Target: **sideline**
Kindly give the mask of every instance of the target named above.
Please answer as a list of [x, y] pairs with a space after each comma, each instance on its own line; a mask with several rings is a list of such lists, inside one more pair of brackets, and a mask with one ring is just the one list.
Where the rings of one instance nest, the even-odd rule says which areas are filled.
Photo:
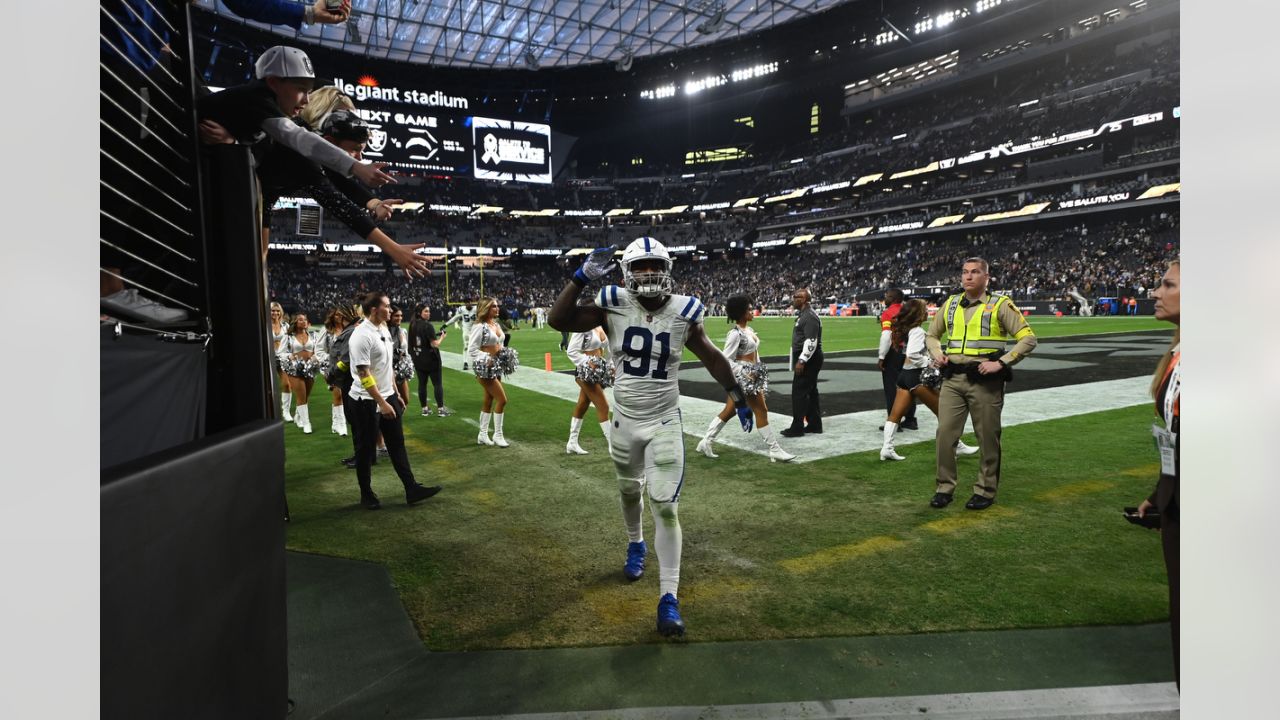
[[[1144, 376], [1008, 393], [1001, 423], [1005, 427], [1148, 404], [1150, 376]], [[878, 429], [885, 419], [882, 410], [872, 410], [824, 417], [824, 434], [782, 439], [784, 448], [798, 456], [794, 462], [801, 463], [880, 449], [883, 437]], [[509, 385], [572, 402], [577, 398], [578, 388], [571, 374], [524, 367], [503, 382]], [[712, 416], [721, 412], [724, 403], [683, 395], [679, 404], [684, 417], [684, 434], [700, 439]], [[717, 437], [716, 444], [767, 456], [767, 449], [756, 432], [742, 433], [734, 420]], [[898, 449], [933, 440], [937, 425], [931, 412], [919, 412], [918, 417], [920, 430], [899, 432], [895, 442]], [[790, 425], [792, 416], [770, 409], [770, 425], [781, 429]], [[441, 351], [445, 367], [458, 368], [462, 362], [462, 354]], [[610, 404], [614, 403], [611, 387], [605, 391]]]

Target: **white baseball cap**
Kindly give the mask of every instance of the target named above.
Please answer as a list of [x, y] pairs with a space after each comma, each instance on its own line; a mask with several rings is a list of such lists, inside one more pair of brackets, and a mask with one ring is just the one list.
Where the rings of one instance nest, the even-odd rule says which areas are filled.
[[257, 60], [255, 64], [255, 75], [257, 79], [264, 79], [270, 76], [285, 78], [314, 78], [315, 74], [310, 60], [306, 53], [296, 48], [285, 46], [274, 46], [265, 51]]

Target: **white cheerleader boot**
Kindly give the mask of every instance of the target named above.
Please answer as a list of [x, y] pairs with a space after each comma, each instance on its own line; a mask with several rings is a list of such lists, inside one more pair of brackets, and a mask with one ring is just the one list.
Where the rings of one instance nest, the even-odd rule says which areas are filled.
[[704, 436], [696, 447], [696, 451], [711, 459], [715, 459], [719, 457], [713, 450], [713, 441], [725, 424], [725, 422], [720, 420], [718, 416], [713, 416], [710, 424]]
[[961, 439], [955, 446], [957, 456], [967, 456], [977, 454], [980, 448], [966, 445]]
[[281, 401], [282, 417], [285, 422], [292, 422], [294, 418], [290, 410], [292, 402], [292, 393], [281, 393]]
[[795, 459], [796, 455], [786, 452], [780, 445], [773, 427], [769, 425], [758, 429], [761, 437], [769, 449], [768, 454], [770, 458], [771, 462], [789, 462]]
[[590, 454], [586, 450], [580, 447], [579, 440], [582, 423], [582, 418], [571, 418], [571, 427], [569, 439], [566, 445], [566, 454], [576, 454], [581, 455]]
[[886, 422], [883, 431], [883, 444], [880, 453], [880, 460], [883, 461], [889, 460], [898, 461], [907, 459], [895, 452], [894, 437], [898, 427], [897, 423]]
[[491, 413], [481, 411], [480, 417], [480, 427], [479, 434], [477, 438], [477, 444], [491, 446], [495, 444], [489, 437], [488, 432]]
[[347, 436], [347, 431], [343, 409], [341, 406], [333, 406], [331, 412], [332, 416], [331, 431], [340, 436]]
[[299, 426], [302, 430], [304, 434], [312, 434], [313, 431], [309, 419], [309, 406], [302, 404], [296, 410], [295, 417], [298, 421]]
[[503, 433], [503, 427], [504, 413], [493, 413], [494, 425], [494, 432], [492, 444], [504, 448], [510, 445], [505, 439]]

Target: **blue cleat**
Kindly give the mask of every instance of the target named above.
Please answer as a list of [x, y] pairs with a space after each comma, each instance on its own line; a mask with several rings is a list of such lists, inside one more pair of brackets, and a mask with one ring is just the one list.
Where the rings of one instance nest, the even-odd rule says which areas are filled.
[[647, 551], [647, 547], [644, 541], [629, 543], [627, 549], [627, 558], [624, 568], [624, 575], [630, 581], [634, 581], [638, 579], [643, 575], [645, 566], [645, 558]]
[[657, 615], [657, 631], [664, 636], [683, 636], [685, 631], [685, 625], [679, 613], [679, 600], [673, 595], [667, 592], [659, 601]]

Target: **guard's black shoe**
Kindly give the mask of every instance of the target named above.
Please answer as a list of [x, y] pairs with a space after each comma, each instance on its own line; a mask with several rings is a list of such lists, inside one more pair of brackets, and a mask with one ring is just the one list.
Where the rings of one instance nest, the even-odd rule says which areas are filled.
[[899, 428], [905, 430], [918, 430], [919, 428], [917, 419], [914, 416], [909, 418], [905, 418], [899, 423]]
[[429, 498], [433, 496], [442, 490], [442, 486], [437, 486], [427, 487], [416, 483], [406, 488], [406, 498], [407, 504], [412, 505]]
[[363, 507], [369, 510], [378, 510], [381, 506], [380, 501], [376, 494], [370, 492], [366, 493], [362, 493], [361, 496], [360, 502]]
[[780, 434], [785, 437], [792, 438], [799, 437], [804, 434], [804, 430], [800, 429], [796, 429], [788, 427], [780, 431]]
[[804, 433], [811, 434], [823, 434], [823, 430], [820, 426], [815, 428], [815, 427], [811, 425], [804, 428]]
[[965, 505], [966, 508], [972, 510], [983, 510], [990, 507], [994, 502], [994, 498], [989, 498], [974, 494]]
[[930, 502], [930, 505], [935, 508], [944, 508], [952, 502], [953, 498], [953, 494], [947, 493], [936, 492]]
[[356, 460], [354, 455], [349, 457], [345, 458], [340, 461], [341, 464], [349, 468], [354, 468], [356, 464]]

